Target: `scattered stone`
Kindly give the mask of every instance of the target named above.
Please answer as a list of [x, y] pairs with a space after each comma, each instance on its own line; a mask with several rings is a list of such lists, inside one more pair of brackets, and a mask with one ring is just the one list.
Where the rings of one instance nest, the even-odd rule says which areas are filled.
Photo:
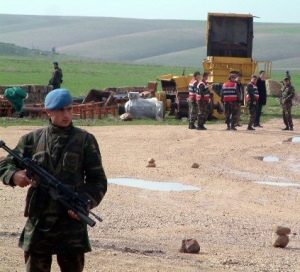
[[278, 235], [286, 235], [291, 233], [291, 229], [287, 227], [279, 226], [275, 226], [277, 225], [273, 226], [273, 231]]
[[148, 161], [148, 163], [154, 163], [155, 162], [154, 158], [149, 158]]
[[156, 167], [156, 165], [153, 161], [153, 163], [148, 163], [147, 167]]
[[193, 163], [191, 166], [191, 168], [199, 168], [200, 167], [198, 163]]
[[133, 115], [130, 113], [125, 113], [121, 115], [120, 114], [120, 119], [123, 121], [132, 121], [133, 119]]
[[273, 243], [273, 247], [276, 247], [285, 248], [289, 242], [289, 238], [288, 235], [276, 235], [274, 240]]
[[179, 248], [179, 252], [183, 253], [187, 253], [198, 254], [200, 251], [200, 246], [196, 239], [185, 239], [183, 241], [182, 239], [182, 244], [180, 250]]

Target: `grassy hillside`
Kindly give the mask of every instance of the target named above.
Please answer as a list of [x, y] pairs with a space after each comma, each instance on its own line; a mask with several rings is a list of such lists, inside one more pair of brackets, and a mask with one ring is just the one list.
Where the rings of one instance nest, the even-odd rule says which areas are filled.
[[[199, 67], [206, 56], [206, 21], [168, 20], [151, 20], [97, 17], [71, 17], [37, 16], [7, 15], [0, 14], [0, 42], [13, 44], [23, 47], [45, 51], [50, 51], [54, 46], [57, 52], [76, 56], [80, 56], [113, 62], [127, 62], [143, 64], [190, 67]], [[298, 61], [300, 57], [300, 24], [289, 24], [259, 23], [259, 19], [255, 19], [254, 32], [253, 57], [258, 60], [270, 60], [274, 62], [273, 66], [274, 70], [300, 70], [300, 65]]]

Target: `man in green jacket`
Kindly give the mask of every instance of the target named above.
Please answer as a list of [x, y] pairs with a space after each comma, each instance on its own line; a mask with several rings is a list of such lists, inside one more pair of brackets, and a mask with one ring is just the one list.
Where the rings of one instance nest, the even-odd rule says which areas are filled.
[[[69, 91], [65, 89], [57, 89], [49, 92], [45, 99], [45, 109], [50, 119], [48, 126], [31, 132], [21, 137], [14, 151], [22, 158], [30, 158], [70, 189], [85, 198], [90, 200], [90, 210], [98, 205], [107, 191], [107, 179], [102, 164], [101, 156], [98, 144], [94, 136], [86, 131], [73, 126], [72, 119], [73, 115], [72, 108], [73, 99]], [[20, 237], [19, 245], [24, 251], [26, 270], [30, 272], [47, 271], [51, 270], [52, 255], [57, 255], [57, 261], [62, 271], [83, 271], [85, 253], [91, 251], [86, 224], [74, 212], [66, 210], [59, 202], [51, 197], [49, 187], [40, 182], [37, 177], [28, 178], [26, 170], [9, 154], [0, 164], [0, 178], [5, 185], [24, 187], [29, 186], [26, 199], [25, 214], [28, 219]]]
[[292, 105], [292, 101], [295, 95], [295, 90], [293, 86], [291, 84], [290, 79], [289, 77], [285, 77], [284, 80], [284, 86], [282, 90], [281, 98], [280, 100], [282, 108], [283, 120], [285, 127], [283, 130], [289, 130], [293, 131], [294, 130], [293, 125], [292, 115], [291, 113]]

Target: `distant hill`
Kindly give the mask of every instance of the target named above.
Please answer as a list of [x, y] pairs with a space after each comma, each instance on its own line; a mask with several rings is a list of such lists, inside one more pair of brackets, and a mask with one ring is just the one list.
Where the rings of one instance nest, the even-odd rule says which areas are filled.
[[[191, 67], [202, 67], [202, 62], [206, 57], [206, 21], [170, 20], [152, 20], [98, 17], [69, 17], [9, 15], [0, 14], [0, 42], [12, 44], [25, 48], [51, 52], [54, 49], [60, 53], [98, 59], [105, 61], [174, 66]], [[287, 69], [300, 70], [299, 60], [300, 56], [300, 24], [286, 24], [262, 23], [254, 22], [254, 31], [253, 57], [258, 60], [272, 60], [274, 69], [280, 70]]]

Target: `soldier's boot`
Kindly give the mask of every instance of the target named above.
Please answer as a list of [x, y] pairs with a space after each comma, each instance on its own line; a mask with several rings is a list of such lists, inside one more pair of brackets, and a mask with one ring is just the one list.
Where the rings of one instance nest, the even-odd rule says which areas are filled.
[[231, 125], [227, 124], [227, 130], [230, 130], [230, 126]]
[[230, 126], [230, 130], [237, 130], [235, 126], [233, 124]]
[[194, 123], [189, 123], [189, 129], [196, 129], [196, 125], [195, 127]]
[[205, 128], [203, 124], [202, 124], [198, 126], [197, 129], [198, 130], [207, 130], [207, 128]]
[[289, 130], [289, 127], [287, 126], [283, 129], [281, 130]]
[[291, 131], [295, 131], [294, 130], [293, 126], [290, 126], [289, 130]]
[[256, 130], [250, 125], [248, 125], [247, 130]]

